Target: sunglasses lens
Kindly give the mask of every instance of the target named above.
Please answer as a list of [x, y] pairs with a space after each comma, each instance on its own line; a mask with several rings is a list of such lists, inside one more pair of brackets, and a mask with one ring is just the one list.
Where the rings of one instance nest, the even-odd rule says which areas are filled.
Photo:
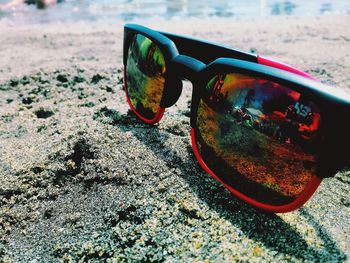
[[246, 196], [264, 204], [277, 206], [289, 204], [300, 196], [315, 174], [317, 149], [321, 139], [320, 128], [321, 115], [317, 105], [304, 95], [279, 84], [271, 81], [234, 73], [214, 76], [206, 86], [205, 94], [200, 101], [198, 109], [196, 137], [199, 153], [206, 164], [223, 182]]
[[140, 34], [136, 34], [133, 38], [129, 47], [126, 68], [126, 87], [128, 96], [131, 104], [138, 114], [145, 118], [150, 120], [154, 118], [159, 109], [160, 104], [163, 93], [165, 81], [165, 73], [166, 69], [165, 64], [165, 60], [162, 52], [154, 42], [148, 38]]

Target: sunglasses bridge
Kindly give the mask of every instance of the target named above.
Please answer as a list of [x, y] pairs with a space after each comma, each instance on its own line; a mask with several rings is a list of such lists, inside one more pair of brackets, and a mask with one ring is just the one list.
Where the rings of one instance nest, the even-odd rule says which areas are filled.
[[202, 71], [206, 66], [203, 62], [192, 57], [191, 57], [184, 55], [177, 55], [177, 56], [173, 58], [170, 62], [170, 68], [171, 74], [175, 74], [178, 78], [182, 79], [186, 79], [191, 81], [195, 81], [198, 77], [198, 73]]

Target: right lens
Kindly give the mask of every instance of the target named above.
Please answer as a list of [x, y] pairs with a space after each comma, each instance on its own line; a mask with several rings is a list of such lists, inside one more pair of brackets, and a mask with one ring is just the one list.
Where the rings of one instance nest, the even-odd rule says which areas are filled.
[[165, 81], [165, 71], [166, 73], [165, 60], [163, 54], [156, 44], [148, 38], [140, 34], [136, 34], [131, 41], [128, 52], [126, 68], [126, 87], [128, 96], [133, 107], [141, 116], [149, 120], [153, 119], [156, 115], [159, 109], [163, 93]]
[[287, 205], [299, 197], [315, 174], [317, 157], [317, 150], [321, 137], [320, 130], [321, 114], [316, 104], [309, 98], [289, 88], [272, 81], [235, 73], [216, 75], [207, 83], [205, 96], [200, 100], [198, 108], [196, 138], [198, 150], [204, 162], [223, 182], [246, 196], [264, 204], [276, 206]]

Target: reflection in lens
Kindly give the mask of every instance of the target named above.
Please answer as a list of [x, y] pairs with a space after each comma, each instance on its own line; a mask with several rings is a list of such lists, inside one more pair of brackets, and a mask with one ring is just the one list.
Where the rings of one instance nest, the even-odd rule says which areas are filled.
[[320, 140], [319, 127], [321, 119], [318, 107], [311, 101], [299, 93], [274, 82], [234, 73], [216, 76], [210, 80], [206, 87], [206, 93], [199, 103], [197, 118], [197, 142], [199, 151], [203, 159], [210, 169], [227, 184], [245, 195], [265, 204], [274, 205], [282, 205], [287, 204], [296, 199], [303, 191], [315, 172], [317, 146]]
[[129, 47], [126, 68], [126, 83], [128, 95], [132, 105], [140, 115], [148, 119], [153, 119], [158, 111], [164, 88], [165, 78], [165, 70], [166, 72], [164, 56], [157, 45], [148, 38], [137, 33], [133, 38]]

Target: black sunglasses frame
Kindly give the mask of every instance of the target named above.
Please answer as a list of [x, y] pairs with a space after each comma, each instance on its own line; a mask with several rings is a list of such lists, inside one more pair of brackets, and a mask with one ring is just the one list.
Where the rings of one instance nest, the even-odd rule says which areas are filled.
[[[334, 176], [336, 172], [350, 164], [350, 157], [348, 153], [350, 146], [350, 126], [348, 122], [350, 114], [350, 95], [343, 91], [323, 84], [317, 81], [311, 76], [290, 66], [264, 58], [259, 55], [225, 47], [210, 43], [182, 36], [159, 32], [139, 25], [127, 24], [124, 29], [123, 62], [126, 66], [129, 46], [135, 34], [140, 34], [150, 39], [157, 45], [164, 55], [166, 68], [165, 85], [163, 95], [160, 104], [160, 113], [154, 120], [147, 120], [143, 118], [130, 106], [140, 119], [150, 124], [158, 122], [162, 117], [164, 109], [174, 105], [182, 93], [182, 80], [189, 80], [193, 85], [190, 122], [193, 148], [198, 161], [204, 169], [238, 197], [259, 208], [273, 212], [287, 212], [298, 208], [310, 198], [316, 189], [322, 178]], [[303, 197], [289, 205], [279, 206], [266, 205], [247, 198], [225, 184], [223, 180], [208, 169], [199, 155], [196, 143], [196, 133], [198, 129], [196, 122], [198, 106], [208, 81], [216, 75], [226, 73], [240, 73], [254, 77], [258, 77], [275, 82], [310, 97], [319, 107], [322, 118], [321, 127], [324, 137], [322, 146], [319, 151], [317, 177], [319, 181], [305, 193]], [[129, 103], [125, 79], [125, 74], [124, 80], [126, 95]]]

